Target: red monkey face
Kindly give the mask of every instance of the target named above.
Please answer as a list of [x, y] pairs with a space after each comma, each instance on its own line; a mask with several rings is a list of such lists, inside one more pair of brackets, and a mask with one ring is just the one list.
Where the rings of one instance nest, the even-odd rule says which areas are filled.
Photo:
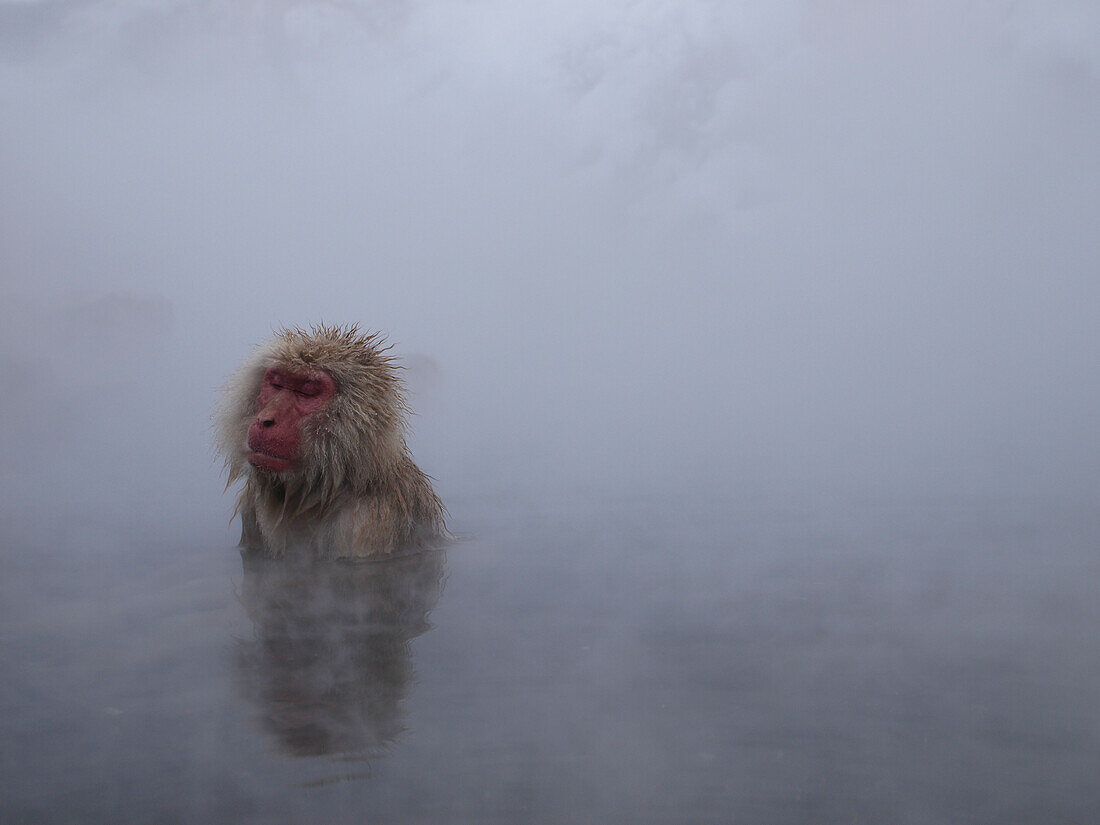
[[259, 410], [248, 431], [248, 462], [258, 469], [276, 474], [292, 470], [302, 456], [302, 428], [307, 419], [324, 409], [336, 392], [336, 385], [331, 376], [320, 370], [294, 371], [275, 365], [265, 373], [257, 401]]

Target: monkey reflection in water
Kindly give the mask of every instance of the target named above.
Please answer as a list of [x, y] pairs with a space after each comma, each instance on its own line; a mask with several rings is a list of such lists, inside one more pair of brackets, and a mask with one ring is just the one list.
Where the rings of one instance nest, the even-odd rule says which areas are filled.
[[444, 551], [436, 549], [375, 562], [294, 562], [267, 558], [253, 553], [243, 553], [244, 577], [241, 598], [254, 627], [254, 638], [239, 643], [238, 659], [245, 695], [255, 704], [263, 724], [292, 755], [354, 754], [366, 757], [383, 754], [404, 728], [404, 701], [414, 681], [409, 642], [431, 628], [428, 615], [440, 596], [444, 578]]

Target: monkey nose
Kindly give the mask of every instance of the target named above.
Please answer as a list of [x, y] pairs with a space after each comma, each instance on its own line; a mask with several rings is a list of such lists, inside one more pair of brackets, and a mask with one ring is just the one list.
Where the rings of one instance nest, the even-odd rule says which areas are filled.
[[267, 428], [274, 426], [276, 422], [275, 422], [274, 418], [265, 418], [260, 421], [262, 427]]

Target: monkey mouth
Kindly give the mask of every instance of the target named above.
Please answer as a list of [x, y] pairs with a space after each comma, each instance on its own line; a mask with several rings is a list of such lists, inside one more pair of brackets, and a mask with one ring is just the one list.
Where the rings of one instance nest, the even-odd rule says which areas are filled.
[[264, 471], [274, 473], [282, 473], [291, 470], [293, 466], [293, 460], [265, 452], [256, 450], [251, 450], [247, 456], [247, 461], [255, 468]]

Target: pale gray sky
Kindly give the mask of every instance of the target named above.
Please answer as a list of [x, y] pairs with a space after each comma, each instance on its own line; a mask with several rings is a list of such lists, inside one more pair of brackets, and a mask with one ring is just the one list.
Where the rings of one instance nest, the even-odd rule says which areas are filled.
[[41, 515], [57, 495], [84, 518], [127, 516], [136, 526], [221, 524], [226, 508], [209, 448], [208, 416], [219, 382], [274, 325], [350, 321], [387, 331], [409, 363], [417, 410], [413, 450], [451, 502], [508, 494], [590, 497], [605, 489], [663, 497], [697, 489], [723, 495], [789, 486], [905, 494], [1056, 494], [1094, 500], [1097, 491], [1100, 311], [1100, 7], [1091, 2], [591, 2], [89, 2], [0, 2], [0, 409], [7, 513]]

